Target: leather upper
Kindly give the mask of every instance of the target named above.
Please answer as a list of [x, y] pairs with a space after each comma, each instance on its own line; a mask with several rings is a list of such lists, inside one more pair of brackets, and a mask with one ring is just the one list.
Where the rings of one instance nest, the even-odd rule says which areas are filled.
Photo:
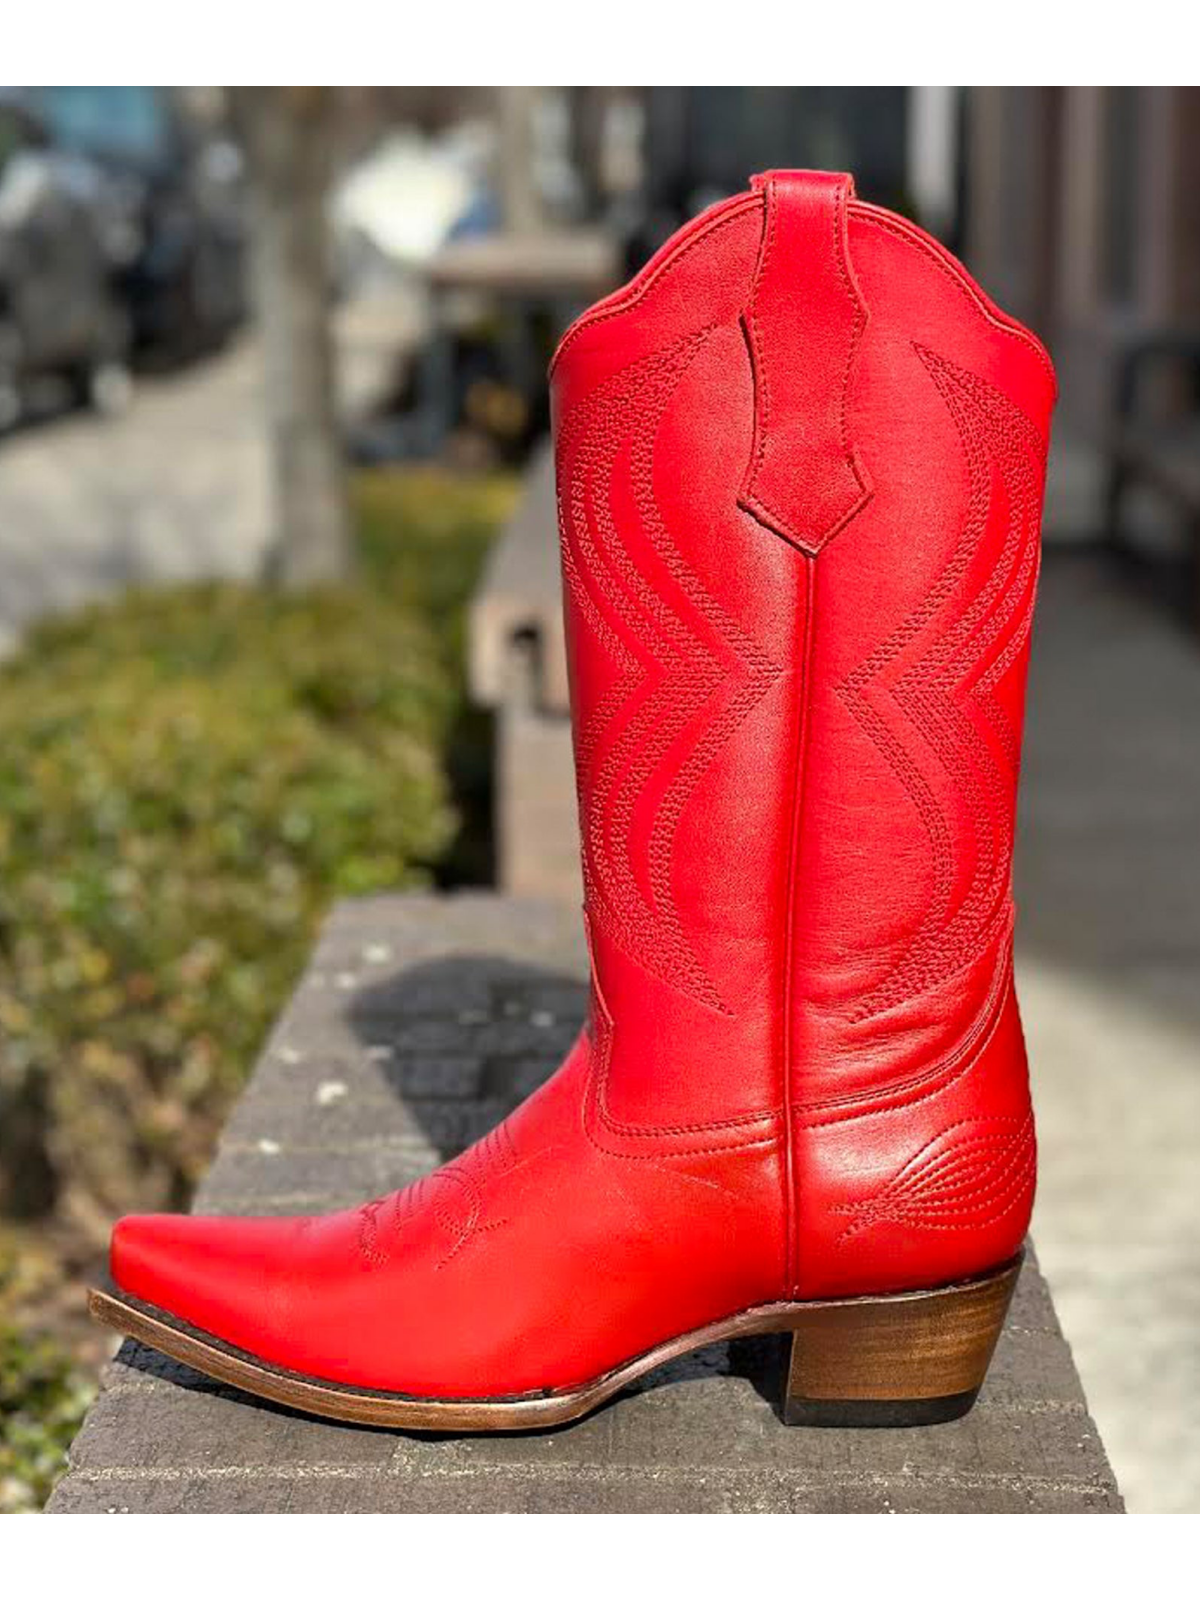
[[689, 224], [637, 277], [570, 328], [551, 367], [564, 599], [593, 989], [590, 1025], [558, 1075], [480, 1146], [403, 1193], [328, 1219], [126, 1219], [114, 1237], [113, 1272], [120, 1287], [275, 1363], [342, 1381], [416, 1394], [480, 1397], [581, 1382], [676, 1333], [763, 1302], [937, 1285], [999, 1264], [1019, 1248], [1032, 1206], [1035, 1142], [1012, 972], [1011, 848], [1053, 372], [1039, 344], [994, 308], [955, 260], [911, 224], [856, 201], [846, 177], [777, 172]]

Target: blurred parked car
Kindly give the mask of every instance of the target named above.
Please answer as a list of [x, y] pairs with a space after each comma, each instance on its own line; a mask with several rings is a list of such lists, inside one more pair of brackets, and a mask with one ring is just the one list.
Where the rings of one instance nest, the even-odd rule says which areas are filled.
[[57, 148], [88, 158], [102, 170], [108, 183], [109, 239], [115, 275], [127, 304], [136, 343], [183, 353], [214, 343], [242, 319], [246, 310], [244, 193], [241, 156], [231, 140], [188, 115], [182, 100], [168, 89], [144, 86], [62, 86], [28, 90], [31, 105], [46, 124]]
[[79, 398], [105, 409], [115, 409], [128, 395], [129, 318], [109, 266], [103, 181], [89, 162], [52, 147], [47, 128], [31, 108], [0, 95], [0, 428], [9, 427], [36, 408], [44, 388], [69, 386]]

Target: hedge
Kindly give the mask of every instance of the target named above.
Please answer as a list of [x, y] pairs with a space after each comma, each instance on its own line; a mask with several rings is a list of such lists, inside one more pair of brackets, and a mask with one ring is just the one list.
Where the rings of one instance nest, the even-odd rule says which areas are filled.
[[[478, 774], [485, 760], [457, 749], [467, 718], [462, 670], [463, 611], [489, 540], [513, 502], [508, 479], [456, 480], [429, 470], [365, 475], [355, 488], [363, 567], [355, 583], [298, 597], [226, 584], [138, 594], [36, 630], [0, 675], [0, 1223], [13, 1237], [53, 1222], [99, 1239], [121, 1210], [185, 1205], [234, 1094], [305, 959], [318, 921], [335, 896], [429, 883], [463, 850], [452, 780], [456, 764]], [[16, 1384], [14, 1355], [0, 1358], [0, 1384]], [[0, 1324], [7, 1298], [0, 1270]]]

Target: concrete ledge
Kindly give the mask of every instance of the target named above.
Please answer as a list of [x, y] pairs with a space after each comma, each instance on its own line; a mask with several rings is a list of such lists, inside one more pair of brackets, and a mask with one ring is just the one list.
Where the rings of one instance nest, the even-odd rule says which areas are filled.
[[474, 700], [495, 710], [495, 832], [499, 884], [510, 893], [554, 900], [578, 907], [582, 893], [559, 563], [553, 453], [548, 442], [532, 457], [521, 500], [493, 552], [471, 606], [469, 622], [469, 677]]
[[[72, 1449], [70, 1470], [46, 1508], [52, 1512], [553, 1512], [900, 1512], [1118, 1512], [1121, 1501], [1036, 1261], [1029, 1262], [982, 1398], [967, 1419], [924, 1431], [809, 1431], [783, 1428], [774, 1413], [783, 1343], [761, 1338], [718, 1347], [667, 1367], [588, 1420], [555, 1434], [431, 1439], [313, 1420], [229, 1391], [127, 1340], [106, 1372], [105, 1386]], [[354, 1203], [411, 1179], [482, 1133], [555, 1066], [582, 1018], [585, 960], [577, 918], [554, 906], [485, 895], [389, 897], [342, 904], [330, 919], [304, 980], [269, 1041], [196, 1202], [199, 1210], [281, 1212]]]
[[565, 714], [569, 705], [558, 553], [554, 454], [548, 441], [535, 454], [527, 470], [522, 496], [507, 526], [492, 551], [470, 609], [468, 673], [473, 697], [481, 704], [498, 708], [519, 697], [542, 712]]

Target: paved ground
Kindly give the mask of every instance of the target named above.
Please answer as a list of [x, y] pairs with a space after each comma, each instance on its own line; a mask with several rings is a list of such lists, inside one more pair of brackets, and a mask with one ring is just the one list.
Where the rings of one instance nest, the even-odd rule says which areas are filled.
[[1039, 1251], [1092, 1408], [1131, 1511], [1200, 1511], [1200, 648], [1086, 557], [1066, 555], [1046, 562], [1035, 639], [1018, 864], [1018, 955], [1040, 1126], [1041, 1174], [1035, 1229]]
[[[717, 1346], [662, 1369], [569, 1430], [471, 1438], [417, 1436], [314, 1421], [235, 1394], [129, 1342], [107, 1373], [105, 1388], [71, 1450], [71, 1470], [48, 1506], [52, 1512], [145, 1511], [922, 1511], [1113, 1512], [1121, 1506], [1036, 1263], [1027, 1263], [983, 1393], [970, 1416], [937, 1428], [862, 1430], [785, 1428], [777, 1418], [785, 1341], [765, 1338]], [[226, 1132], [196, 1205], [213, 1212], [318, 1210], [361, 1201], [426, 1171], [488, 1129], [555, 1067], [580, 1024], [586, 963], [578, 915], [564, 907], [477, 893], [453, 897], [395, 896], [345, 903], [336, 910]], [[467, 1250], [474, 1220], [465, 1213], [444, 1219]]]
[[[271, 531], [268, 480], [258, 401], [259, 370], [253, 343], [244, 337], [226, 351], [178, 372], [140, 380], [130, 410], [112, 421], [81, 413], [36, 425], [0, 441], [0, 655], [12, 648], [24, 626], [45, 612], [70, 608], [132, 585], [199, 577], [253, 575], [260, 567]], [[347, 417], [362, 414], [385, 391], [417, 328], [411, 300], [400, 297], [351, 303], [338, 314], [341, 400]]]

